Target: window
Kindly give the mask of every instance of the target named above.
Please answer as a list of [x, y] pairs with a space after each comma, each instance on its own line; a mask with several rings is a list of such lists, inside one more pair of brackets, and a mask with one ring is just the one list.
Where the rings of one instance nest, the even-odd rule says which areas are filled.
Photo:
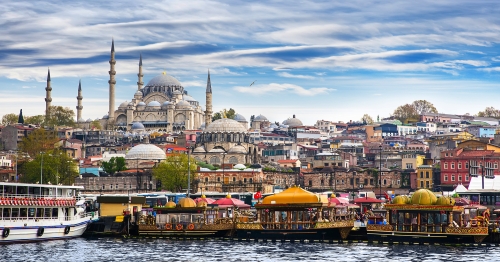
[[424, 172], [422, 170], [420, 173], [420, 178], [423, 178], [424, 174]]
[[110, 185], [110, 189], [113, 189], [113, 185], [111, 183]]
[[448, 169], [448, 163], [444, 163], [444, 169]]
[[324, 186], [324, 180], [322, 178], [320, 182], [321, 186]]
[[312, 186], [312, 180], [309, 180], [309, 186]]
[[462, 163], [460, 162], [458, 162], [458, 169], [462, 169]]
[[465, 181], [469, 181], [469, 176], [470, 175], [466, 174], [465, 179]]
[[422, 181], [420, 181], [420, 188], [424, 188], [424, 182]]
[[444, 181], [448, 181], [448, 176], [446, 174], [444, 177]]
[[446, 153], [445, 156], [448, 157], [448, 153]]
[[455, 164], [453, 161], [451, 164], [451, 169], [455, 169]]
[[430, 184], [429, 181], [426, 181], [426, 188], [430, 188]]
[[460, 174], [457, 175], [458, 181], [462, 181], [462, 175]]
[[467, 162], [465, 162], [465, 168], [468, 169], [469, 167], [469, 163]]
[[426, 171], [426, 178], [429, 178], [429, 173], [430, 172]]
[[406, 168], [408, 169], [412, 169], [413, 168], [413, 164], [411, 163], [406, 163]]
[[208, 180], [209, 180], [207, 176], [205, 179], [206, 184], [207, 182], [208, 184]]
[[451, 181], [455, 181], [455, 176], [453, 175], [451, 175]]

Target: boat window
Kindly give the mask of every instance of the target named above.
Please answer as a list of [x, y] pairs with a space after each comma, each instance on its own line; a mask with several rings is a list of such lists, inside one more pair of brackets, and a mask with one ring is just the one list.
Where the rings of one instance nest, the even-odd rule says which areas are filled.
[[49, 218], [51, 217], [51, 208], [48, 208], [44, 209], [44, 217]]
[[52, 208], [52, 217], [57, 218], [58, 216], [58, 208]]
[[37, 208], [36, 213], [36, 217], [39, 218], [43, 217], [43, 208]]
[[10, 218], [11, 214], [11, 209], [9, 208], [4, 208], [2, 213], [3, 215], [4, 220], [6, 217], [7, 219]]
[[30, 217], [30, 218], [35, 216], [35, 208], [28, 208], [28, 217]]
[[33, 194], [36, 195], [40, 195], [41, 193], [41, 191], [39, 187], [35, 187], [34, 189], [33, 187]]
[[20, 217], [26, 218], [27, 216], [27, 208], [20, 208]]
[[14, 218], [18, 218], [19, 216], [19, 208], [12, 208], [12, 217]]

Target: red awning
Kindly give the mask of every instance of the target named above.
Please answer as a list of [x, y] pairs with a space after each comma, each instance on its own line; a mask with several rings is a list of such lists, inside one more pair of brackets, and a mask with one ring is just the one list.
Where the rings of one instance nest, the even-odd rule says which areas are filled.
[[353, 203], [383, 203], [383, 201], [381, 200], [369, 197], [360, 197], [362, 198], [358, 198], [354, 199]]

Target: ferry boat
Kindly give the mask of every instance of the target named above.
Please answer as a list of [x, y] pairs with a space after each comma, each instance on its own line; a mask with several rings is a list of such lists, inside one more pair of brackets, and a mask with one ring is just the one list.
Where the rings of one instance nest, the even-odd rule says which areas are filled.
[[287, 240], [292, 241], [317, 240], [321, 241], [330, 240], [337, 240], [341, 241], [346, 239], [354, 225], [354, 214], [348, 211], [347, 206], [337, 206], [329, 202], [326, 195], [318, 195], [296, 186], [293, 186], [279, 193], [264, 198], [261, 203], [257, 203], [255, 206], [257, 212], [255, 217], [251, 217], [237, 214], [236, 223], [236, 237], [239, 239], [246, 239], [280, 241]]
[[0, 182], [0, 244], [6, 244], [24, 242], [30, 242], [50, 240], [72, 238], [81, 236], [87, 227], [92, 218], [92, 213], [85, 213], [84, 207], [77, 207], [77, 197], [78, 191], [84, 187], [58, 185]]
[[443, 243], [447, 244], [466, 243], [480, 243], [488, 236], [489, 214], [488, 210], [481, 212], [477, 207], [469, 206], [456, 206], [453, 198], [442, 196], [437, 198], [435, 194], [429, 190], [425, 189], [420, 189], [414, 193], [411, 197], [403, 196], [398, 196], [393, 199], [392, 203], [385, 205], [386, 212], [385, 216], [375, 217], [369, 218], [367, 225], [367, 237], [369, 241], [383, 243], [412, 243], [424, 244]]
[[221, 208], [216, 204], [209, 204], [205, 201], [201, 201], [197, 203], [192, 199], [188, 197], [179, 200], [177, 205], [173, 200], [168, 202], [163, 206], [153, 206], [153, 214], [147, 216], [143, 215], [139, 218], [138, 229], [139, 236], [178, 238], [226, 237], [231, 236], [234, 226], [232, 215], [229, 208]]

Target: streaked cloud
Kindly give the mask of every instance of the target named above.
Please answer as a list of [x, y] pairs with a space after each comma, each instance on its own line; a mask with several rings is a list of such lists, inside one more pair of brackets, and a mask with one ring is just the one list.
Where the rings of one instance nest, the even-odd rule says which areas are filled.
[[254, 95], [261, 95], [265, 94], [269, 95], [275, 93], [279, 93], [285, 95], [290, 95], [287, 93], [292, 93], [297, 95], [312, 96], [323, 94], [327, 93], [335, 90], [324, 87], [312, 88], [306, 89], [300, 86], [292, 84], [286, 84], [271, 83], [267, 84], [254, 85], [251, 87], [244, 87], [240, 86], [234, 87], [235, 90], [242, 93], [246, 93]]
[[277, 74], [282, 77], [291, 78], [308, 79], [314, 79], [315, 77], [307, 75], [299, 75], [291, 74], [287, 72], [284, 72]]

